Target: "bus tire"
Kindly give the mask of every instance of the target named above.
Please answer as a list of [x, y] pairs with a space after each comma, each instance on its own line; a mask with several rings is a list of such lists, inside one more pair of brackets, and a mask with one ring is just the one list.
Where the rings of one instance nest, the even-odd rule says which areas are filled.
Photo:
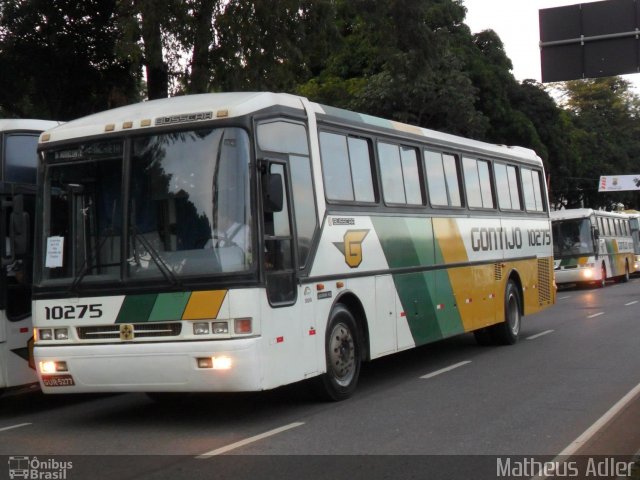
[[317, 392], [323, 400], [340, 401], [349, 398], [355, 391], [359, 376], [361, 365], [361, 345], [356, 321], [351, 312], [342, 304], [338, 303], [332, 309], [327, 326], [325, 341], [326, 372], [318, 378], [318, 385]]
[[626, 283], [628, 282], [630, 278], [629, 267], [628, 261], [625, 261], [625, 272], [623, 276], [621, 277], [621, 281], [622, 283]]
[[518, 341], [521, 325], [522, 317], [520, 295], [517, 285], [513, 280], [509, 280], [505, 288], [504, 307], [504, 311], [505, 321], [492, 327], [492, 332], [493, 336], [498, 343], [504, 345], [513, 345]]
[[474, 331], [474, 337], [478, 345], [483, 346], [489, 346], [495, 344], [494, 338], [492, 334], [491, 327], [485, 327]]
[[599, 288], [604, 288], [606, 285], [606, 266], [603, 264], [602, 263], [601, 270], [601, 279], [598, 281], [597, 286]]

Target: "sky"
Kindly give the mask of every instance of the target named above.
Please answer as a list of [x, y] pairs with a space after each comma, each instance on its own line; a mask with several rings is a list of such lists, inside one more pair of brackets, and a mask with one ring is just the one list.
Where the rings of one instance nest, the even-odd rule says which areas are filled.
[[[542, 9], [571, 5], [590, 3], [598, 0], [463, 0], [463, 4], [467, 8], [466, 23], [474, 34], [487, 29], [493, 29], [499, 36], [504, 44], [505, 50], [513, 65], [513, 74], [517, 80], [533, 79], [541, 82], [539, 18], [538, 11]], [[640, 93], [640, 74], [622, 76], [634, 85], [634, 90]]]

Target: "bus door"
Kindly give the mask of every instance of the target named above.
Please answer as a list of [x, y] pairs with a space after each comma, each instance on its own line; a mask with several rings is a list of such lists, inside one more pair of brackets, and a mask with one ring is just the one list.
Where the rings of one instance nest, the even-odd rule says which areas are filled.
[[[262, 312], [263, 321], [272, 323], [266, 330], [275, 333], [275, 338], [268, 339], [276, 354], [270, 357], [289, 363], [289, 369], [280, 369], [286, 375], [285, 371], [289, 370], [294, 376], [296, 369], [291, 367], [290, 360], [293, 352], [297, 352], [298, 364], [304, 368], [304, 373], [317, 372], [314, 318], [314, 303], [298, 302], [298, 284], [296, 272], [297, 268], [293, 217], [292, 192], [288, 166], [285, 162], [273, 160], [262, 161], [261, 174], [263, 235], [264, 239], [263, 256], [263, 264], [268, 304]], [[278, 350], [283, 354], [278, 356]], [[314, 335], [309, 335], [312, 330]]]
[[32, 267], [31, 248], [31, 235], [35, 204], [33, 195], [5, 195], [1, 196], [0, 245], [2, 256], [2, 266], [0, 273], [0, 338], [3, 374], [4, 386], [11, 386], [35, 382], [35, 375], [33, 370], [31, 307], [31, 271]]

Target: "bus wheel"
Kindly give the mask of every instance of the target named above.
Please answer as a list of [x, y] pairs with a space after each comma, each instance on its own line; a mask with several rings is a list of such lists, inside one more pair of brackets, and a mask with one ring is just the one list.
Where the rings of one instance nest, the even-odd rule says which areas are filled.
[[625, 273], [622, 277], [620, 282], [624, 283], [628, 282], [630, 278], [629, 267], [628, 261], [626, 261], [625, 264]]
[[521, 326], [521, 320], [522, 318], [520, 304], [520, 296], [516, 283], [509, 279], [505, 291], [505, 300], [504, 309], [505, 321], [493, 327], [493, 335], [499, 344], [507, 345], [511, 345], [517, 342]]
[[326, 373], [319, 377], [319, 393], [324, 399], [332, 401], [339, 401], [349, 398], [355, 391], [361, 367], [361, 352], [356, 321], [350, 311], [343, 304], [336, 304], [331, 312], [328, 324], [325, 343]]
[[486, 327], [474, 331], [474, 336], [477, 344], [481, 346], [489, 346], [494, 344], [494, 339], [492, 334], [491, 327]]
[[601, 268], [601, 278], [597, 284], [598, 288], [604, 288], [606, 285], [606, 268], [604, 264], [603, 264]]

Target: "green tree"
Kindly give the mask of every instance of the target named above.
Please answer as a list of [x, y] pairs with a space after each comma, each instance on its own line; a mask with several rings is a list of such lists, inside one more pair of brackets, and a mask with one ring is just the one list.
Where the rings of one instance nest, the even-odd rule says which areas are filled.
[[299, 92], [317, 101], [418, 125], [481, 138], [487, 127], [486, 118], [474, 108], [476, 90], [464, 69], [464, 62], [456, 43], [470, 39], [469, 29], [462, 23], [466, 11], [459, 0], [340, 0], [336, 2], [337, 22], [339, 37], [335, 43], [334, 51], [327, 59], [325, 67], [318, 75], [298, 87]]
[[93, 112], [123, 105], [137, 99], [140, 76], [133, 58], [117, 55], [122, 40], [115, 0], [78, 2], [70, 0], [4, 0], [0, 8], [0, 106], [10, 116], [50, 118], [68, 120]]
[[582, 181], [574, 195], [578, 195], [585, 206], [610, 208], [612, 204], [621, 202], [630, 205], [637, 201], [632, 193], [601, 194], [597, 192], [597, 183], [600, 175], [631, 174], [640, 173], [640, 99], [631, 91], [629, 82], [619, 77], [607, 77], [603, 78], [566, 82], [563, 86], [565, 97], [564, 105], [578, 131], [573, 146], [577, 153], [578, 159], [572, 166], [571, 177]]
[[333, 6], [331, 0], [258, 0], [251, 2], [240, 0], [229, 0], [216, 19], [216, 33], [217, 43], [211, 52], [215, 59], [213, 82], [215, 89], [240, 91], [255, 90], [293, 91], [298, 83], [310, 78], [314, 69], [318, 69], [329, 49], [327, 40], [335, 33]]

